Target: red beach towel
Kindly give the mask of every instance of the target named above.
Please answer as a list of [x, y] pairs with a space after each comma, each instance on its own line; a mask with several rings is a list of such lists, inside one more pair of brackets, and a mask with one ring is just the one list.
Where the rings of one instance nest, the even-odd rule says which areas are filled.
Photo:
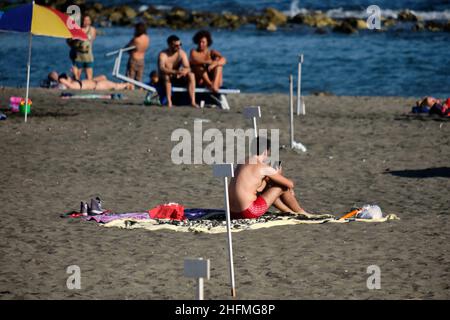
[[164, 204], [160, 205], [148, 211], [151, 219], [168, 219], [180, 221], [187, 219], [184, 215], [184, 208], [182, 205], [175, 203], [171, 203], [167, 204]]

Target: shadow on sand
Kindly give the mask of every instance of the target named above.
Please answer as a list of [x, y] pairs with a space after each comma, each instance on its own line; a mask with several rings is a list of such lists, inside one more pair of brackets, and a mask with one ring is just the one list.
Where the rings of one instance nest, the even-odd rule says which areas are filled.
[[405, 170], [387, 171], [383, 173], [385, 174], [390, 174], [396, 176], [408, 178], [428, 178], [439, 177], [450, 178], [450, 167], [440, 167], [436, 168], [432, 168], [413, 170]]
[[79, 113], [61, 112], [57, 111], [59, 112], [46, 111], [42, 112], [36, 111], [37, 112], [33, 112], [31, 116], [36, 117], [53, 117], [57, 118], [62, 117], [73, 117], [79, 115]]
[[450, 121], [450, 117], [442, 117], [438, 115], [420, 114], [416, 114], [408, 113], [410, 114], [405, 114], [399, 115], [394, 118], [395, 121], [416, 121], [414, 120], [423, 121], [430, 121], [445, 122]]

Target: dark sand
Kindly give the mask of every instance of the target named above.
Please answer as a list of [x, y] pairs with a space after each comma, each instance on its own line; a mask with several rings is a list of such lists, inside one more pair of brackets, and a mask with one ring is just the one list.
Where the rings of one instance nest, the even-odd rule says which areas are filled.
[[[229, 299], [229, 282], [225, 233], [216, 235], [102, 228], [94, 223], [59, 218], [60, 214], [78, 208], [79, 202], [100, 194], [106, 208], [116, 211], [143, 211], [168, 201], [178, 202], [188, 207], [219, 207], [223, 205], [222, 185], [207, 165], [174, 165], [171, 161], [171, 132], [178, 126], [193, 130], [193, 119], [197, 117], [212, 120], [203, 128], [248, 128], [252, 123], [243, 119], [242, 108], [249, 105], [261, 105], [263, 109], [261, 128], [281, 128], [281, 143], [288, 144], [288, 97], [284, 95], [243, 95], [229, 97], [231, 111], [207, 109], [143, 107], [144, 92], [123, 92], [131, 99], [119, 101], [66, 101], [59, 98], [59, 91], [31, 90], [32, 114], [27, 125], [19, 115], [0, 122], [1, 199], [0, 258], [0, 299], [190, 299], [194, 297], [194, 281], [183, 277], [184, 257], [202, 257], [211, 259], [211, 279], [205, 282], [205, 299]], [[321, 97], [307, 96], [306, 100], [307, 116], [295, 118], [296, 136], [308, 149], [307, 154], [281, 150], [285, 173], [295, 181], [297, 193], [306, 209], [314, 212], [340, 215], [355, 205], [377, 202], [385, 213], [396, 213], [402, 220], [378, 224], [358, 223], [284, 226], [233, 234], [237, 293], [241, 299], [450, 299], [449, 211], [450, 203], [450, 122], [427, 118], [413, 118], [406, 116], [415, 99], [376, 97]], [[77, 264], [81, 269], [81, 290], [68, 291], [66, 267]], [[381, 290], [368, 290], [366, 285], [368, 265], [378, 265], [381, 269]], [[0, 89], [0, 107], [7, 107], [9, 95], [24, 95], [24, 89]]]

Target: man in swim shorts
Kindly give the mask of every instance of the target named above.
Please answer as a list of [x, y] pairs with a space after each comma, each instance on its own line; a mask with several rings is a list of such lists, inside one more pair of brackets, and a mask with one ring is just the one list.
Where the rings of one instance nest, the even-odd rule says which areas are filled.
[[195, 89], [196, 83], [194, 74], [191, 70], [189, 60], [185, 51], [181, 48], [182, 44], [179, 38], [175, 35], [170, 35], [167, 40], [168, 48], [160, 52], [158, 58], [158, 68], [160, 79], [164, 83], [166, 94], [168, 107], [172, 107], [172, 85], [187, 87], [192, 107], [198, 108], [199, 107], [196, 103], [195, 96]]
[[141, 22], [135, 25], [135, 31], [134, 36], [131, 40], [126, 47], [133, 46], [137, 47], [135, 49], [129, 52], [130, 56], [128, 61], [126, 74], [128, 78], [129, 77], [142, 83], [145, 63], [145, 53], [148, 48], [150, 43], [150, 39], [147, 34], [146, 25]]
[[253, 140], [252, 147], [252, 155], [246, 159], [245, 163], [238, 165], [235, 171], [235, 175], [231, 180], [229, 186], [229, 193], [231, 218], [236, 219], [251, 219], [260, 217], [273, 205], [282, 212], [288, 212], [303, 215], [310, 215], [300, 205], [296, 199], [294, 191], [294, 183], [289, 179], [283, 176], [281, 167], [274, 169], [267, 162], [269, 158], [270, 148], [270, 140], [263, 137], [258, 137]]

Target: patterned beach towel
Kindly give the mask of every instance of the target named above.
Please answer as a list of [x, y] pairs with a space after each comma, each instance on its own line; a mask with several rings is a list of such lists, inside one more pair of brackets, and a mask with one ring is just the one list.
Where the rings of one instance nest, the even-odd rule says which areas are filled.
[[[145, 229], [150, 231], [161, 230], [170, 230], [178, 232], [215, 233], [223, 233], [227, 231], [226, 222], [223, 217], [220, 219], [204, 219], [176, 221], [165, 219], [149, 219], [145, 220], [131, 219], [127, 218], [114, 220], [103, 225], [105, 227], [112, 227], [124, 229]], [[385, 222], [399, 219], [395, 214], [391, 214], [379, 219], [359, 219], [353, 218], [340, 220], [327, 215], [296, 216], [289, 214], [275, 214], [269, 213], [257, 219], [240, 219], [231, 221], [231, 232], [238, 232], [248, 230], [253, 230], [285, 225], [308, 224], [339, 223], [348, 223], [353, 221], [374, 223]]]

